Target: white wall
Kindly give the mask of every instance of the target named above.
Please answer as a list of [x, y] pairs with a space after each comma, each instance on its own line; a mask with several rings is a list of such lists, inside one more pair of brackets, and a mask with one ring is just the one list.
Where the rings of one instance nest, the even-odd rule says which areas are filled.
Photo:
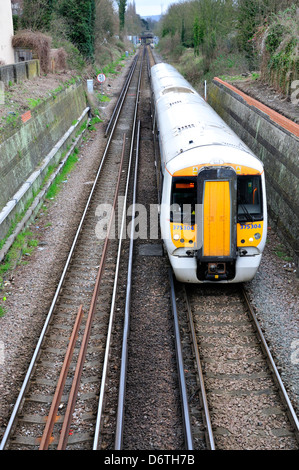
[[4, 62], [6, 66], [15, 62], [14, 57], [14, 51], [11, 43], [14, 32], [13, 31], [13, 24], [12, 15], [11, 0], [0, 0], [0, 61]]

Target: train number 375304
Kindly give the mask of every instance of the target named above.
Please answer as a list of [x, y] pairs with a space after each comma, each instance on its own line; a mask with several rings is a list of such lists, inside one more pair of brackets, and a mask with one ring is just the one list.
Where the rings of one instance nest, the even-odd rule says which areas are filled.
[[261, 228], [261, 224], [246, 224], [242, 225], [241, 223], [240, 228], [241, 229], [252, 229]]
[[194, 227], [193, 225], [189, 226], [191, 225], [173, 225], [173, 229], [176, 230], [189, 230], [194, 231]]

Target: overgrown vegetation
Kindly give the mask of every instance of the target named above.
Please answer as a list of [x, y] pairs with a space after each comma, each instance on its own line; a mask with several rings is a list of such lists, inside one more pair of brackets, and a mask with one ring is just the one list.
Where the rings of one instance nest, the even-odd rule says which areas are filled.
[[[129, 19], [134, 34], [140, 34], [141, 28], [141, 21], [134, 8], [130, 8], [129, 16], [125, 15], [126, 2], [123, 2], [124, 8], [123, 12], [125, 16], [120, 33], [120, 19], [112, 0], [24, 0], [19, 2], [23, 8], [20, 16], [14, 18], [14, 47], [30, 48], [40, 60], [42, 73], [46, 75], [51, 69], [51, 60], [54, 56], [61, 69], [68, 68], [75, 72], [71, 78], [61, 84], [55, 89], [47, 92], [47, 96], [26, 98], [29, 108], [33, 110], [51, 95], [55, 99], [56, 95], [66, 87], [76, 82], [79, 76], [96, 77], [97, 73], [103, 72], [107, 75], [118, 73], [126, 57], [125, 50], [133, 50], [132, 44], [126, 41], [126, 35], [128, 31], [125, 26], [125, 17]], [[6, 313], [5, 300], [5, 284], [9, 281], [13, 269], [20, 263], [25, 263], [25, 255], [29, 258], [38, 242], [28, 230], [18, 235], [0, 267], [0, 317]], [[6, 92], [4, 107], [10, 111], [8, 115], [1, 117], [0, 127], [10, 124], [14, 127], [21, 124], [21, 117], [20, 113], [24, 111], [21, 104], [13, 102], [10, 90], [21, 85], [11, 83]], [[59, 191], [68, 174], [74, 167], [78, 159], [78, 152], [76, 148], [68, 159], [60, 174], [57, 176], [47, 192], [46, 199], [53, 199]], [[13, 232], [37, 194], [33, 194], [32, 198], [28, 201], [22, 213], [16, 216], [5, 239], [0, 240], [0, 248], [4, 246], [7, 239]], [[94, 109], [94, 117], [89, 121], [88, 131], [93, 132], [97, 123], [101, 121], [98, 110]], [[98, 93], [98, 102], [110, 100], [107, 96]], [[47, 182], [54, 169], [50, 167], [43, 184]], [[86, 121], [78, 130], [76, 136], [80, 134], [86, 127]]]
[[17, 236], [15, 241], [10, 249], [7, 254], [4, 261], [0, 266], [0, 288], [3, 288], [4, 278], [8, 272], [12, 270], [20, 261], [23, 255], [29, 256], [32, 254], [34, 247], [36, 247], [38, 243], [33, 237], [33, 233], [27, 230], [21, 233]]
[[272, 14], [269, 20], [269, 25], [265, 25], [265, 31], [263, 36], [263, 40], [261, 48], [262, 60], [261, 70], [263, 79], [280, 91], [289, 95], [292, 81], [299, 78], [299, 44], [298, 40], [299, 26], [299, 11], [296, 16], [296, 9], [294, 4], [292, 7], [276, 15]]
[[6, 256], [4, 262], [0, 264], [0, 290], [1, 294], [0, 299], [0, 318], [5, 315], [6, 311], [5, 303], [6, 301], [6, 297], [3, 293], [3, 289], [5, 288], [5, 278], [8, 278], [13, 269], [21, 262], [25, 265], [26, 261], [21, 261], [24, 256], [30, 257], [33, 252], [34, 248], [38, 245], [38, 241], [33, 237], [33, 233], [28, 230], [25, 230], [17, 236], [12, 246]]
[[117, 0], [117, 2], [119, 10], [119, 16], [120, 30], [123, 31], [125, 24], [125, 14], [127, 2], [127, 0]]
[[95, 41], [95, 0], [80, 0], [80, 3], [76, 0], [62, 0], [58, 2], [57, 13], [65, 20], [67, 37], [78, 49], [86, 59], [92, 60], [94, 59]]
[[276, 256], [284, 261], [288, 261], [288, 262], [292, 261], [292, 257], [286, 252], [285, 247], [281, 244], [280, 244], [273, 250], [276, 255]]
[[23, 7], [22, 14], [17, 23], [18, 27], [29, 29], [33, 31], [52, 32], [58, 20], [60, 30], [63, 23], [64, 39], [67, 39], [73, 43], [87, 60], [92, 58], [94, 53], [94, 34], [95, 12], [95, 0], [80, 0], [80, 3], [76, 0], [23, 0]]
[[[18, 39], [18, 45], [32, 49], [43, 63], [41, 71], [48, 72], [50, 52], [51, 51], [51, 58], [59, 53], [53, 49], [60, 51], [59, 57], [55, 57], [55, 62], [64, 60], [65, 66], [80, 73], [91, 72], [91, 65], [101, 68], [118, 59], [130, 47], [125, 38], [127, 34], [133, 34], [126, 27], [127, 20], [130, 29], [134, 29], [134, 34], [141, 34], [141, 19], [136, 13], [135, 8], [130, 5], [127, 13], [127, 0], [117, 0], [118, 12], [115, 8], [114, 0], [23, 0], [23, 7], [21, 15], [14, 18], [15, 35]], [[66, 54], [63, 58], [62, 51]]]
[[[3, 292], [5, 287], [5, 283], [13, 269], [20, 263], [26, 263], [23, 257], [25, 256], [30, 257], [35, 247], [38, 245], [38, 241], [34, 238], [32, 232], [26, 230], [18, 234], [13, 244], [7, 253], [3, 261], [0, 265], [0, 292]], [[73, 169], [77, 163], [79, 150], [75, 148], [72, 154], [68, 158], [62, 170], [52, 183], [47, 192], [46, 199], [54, 199], [59, 192], [62, 184], [66, 179], [68, 175]], [[3, 247], [7, 239], [13, 232], [16, 226], [23, 216], [26, 211], [30, 206], [35, 197], [34, 193], [32, 197], [27, 203], [22, 213], [17, 215], [14, 222], [11, 226], [6, 238], [0, 241], [0, 249]], [[5, 297], [0, 298], [0, 317], [5, 314]], [[43, 182], [42, 186], [46, 183], [56, 167], [49, 167], [48, 172]], [[92, 125], [100, 121], [98, 117], [92, 119]], [[86, 123], [81, 126], [82, 130], [86, 127]], [[92, 131], [92, 127], [88, 130]]]
[[12, 40], [13, 47], [26, 48], [33, 50], [37, 56], [40, 62], [40, 67], [43, 72], [47, 73], [49, 69], [50, 59], [51, 37], [39, 31], [35, 32], [28, 30], [21, 30], [16, 32]]
[[210, 79], [216, 75], [236, 75], [261, 70], [261, 78], [288, 93], [290, 81], [299, 78], [298, 69], [298, 38], [299, 16], [298, 3], [290, 0], [192, 0], [173, 4], [169, 8], [161, 21], [159, 35], [161, 39], [159, 45], [161, 52], [181, 70], [187, 78], [195, 84], [206, 79]]
[[62, 182], [65, 181], [66, 178], [68, 174], [74, 167], [78, 160], [78, 156], [79, 150], [75, 148], [73, 153], [69, 156], [62, 170], [55, 179], [48, 190], [46, 195], [46, 199], [53, 199], [58, 193], [60, 191]]

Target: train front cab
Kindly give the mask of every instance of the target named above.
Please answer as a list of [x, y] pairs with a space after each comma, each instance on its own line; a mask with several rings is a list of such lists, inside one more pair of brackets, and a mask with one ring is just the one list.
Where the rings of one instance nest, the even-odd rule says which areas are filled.
[[186, 282], [244, 282], [253, 278], [259, 266], [266, 236], [266, 208], [263, 209], [263, 199], [265, 199], [264, 184], [260, 173], [249, 169], [242, 174], [238, 174], [238, 166], [218, 166], [204, 167], [199, 171], [197, 176], [183, 177], [173, 177], [171, 202], [173, 207], [179, 207], [179, 218], [180, 226], [174, 219], [174, 211], [171, 212], [171, 231], [172, 241], [177, 246], [170, 259], [177, 279]]
[[197, 278], [201, 281], [207, 280], [214, 281], [234, 279], [235, 275], [236, 247], [236, 200], [237, 178], [234, 168], [228, 167], [212, 167], [202, 169], [199, 173], [197, 179], [197, 206], [199, 210], [198, 219], [202, 221], [201, 225], [202, 229], [197, 231]]

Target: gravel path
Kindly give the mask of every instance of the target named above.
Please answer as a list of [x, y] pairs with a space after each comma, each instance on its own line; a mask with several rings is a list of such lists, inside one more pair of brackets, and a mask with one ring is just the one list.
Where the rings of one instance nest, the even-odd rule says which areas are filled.
[[[31, 256], [23, 256], [22, 261], [28, 262], [19, 264], [12, 273], [8, 274], [5, 290], [1, 292], [1, 297], [6, 297], [5, 306], [6, 314], [0, 318], [0, 437], [2, 437], [28, 366], [45, 318], [79, 220], [105, 144], [103, 136], [105, 124], [97, 124], [97, 132], [88, 132], [88, 138], [80, 149], [79, 160], [75, 168], [69, 175], [60, 192], [53, 201], [48, 201], [30, 228], [34, 237], [39, 243]], [[282, 243], [270, 228], [268, 240], [260, 268], [255, 279], [246, 286], [256, 310], [257, 315], [262, 324], [264, 332], [281, 372], [282, 377], [292, 399], [295, 410], [299, 413], [299, 351], [298, 288], [299, 282], [293, 265], [274, 254], [276, 249]], [[129, 62], [121, 74], [108, 84], [111, 94], [116, 93], [124, 78]], [[115, 101], [115, 96], [105, 110], [106, 116], [111, 112]]]

